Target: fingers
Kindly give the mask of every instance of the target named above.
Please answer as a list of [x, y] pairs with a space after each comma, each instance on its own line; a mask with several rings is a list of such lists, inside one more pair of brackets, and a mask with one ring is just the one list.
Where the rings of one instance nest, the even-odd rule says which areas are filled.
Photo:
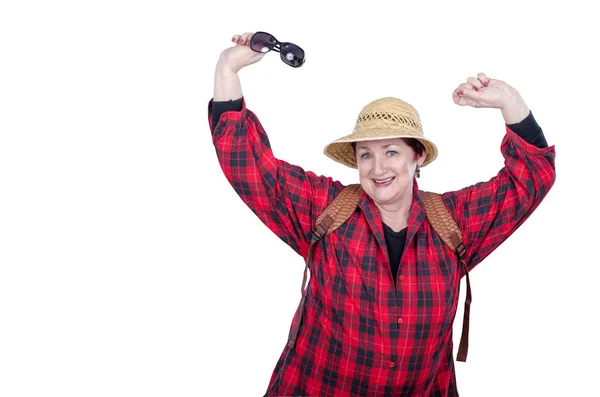
[[472, 106], [476, 107], [476, 103], [478, 103], [481, 99], [482, 92], [480, 92], [476, 86], [481, 86], [483, 89], [483, 85], [480, 81], [478, 85], [476, 81], [469, 82], [469, 79], [467, 83], [462, 83], [453, 91], [452, 96], [454, 103], [460, 106]]
[[472, 102], [480, 99], [480, 90], [481, 90], [489, 85], [492, 80], [483, 73], [478, 73], [476, 77], [468, 77], [466, 83], [461, 83], [453, 93], [452, 96], [455, 103], [462, 106], [468, 105], [472, 106]]
[[482, 93], [471, 88], [465, 89], [458, 89], [453, 92], [452, 97], [455, 104], [462, 106], [480, 107]]
[[478, 72], [477, 77], [470, 77], [467, 79], [467, 83], [476, 91], [478, 91], [486, 87], [490, 84], [491, 79], [488, 77], [483, 73], [479, 73]]
[[490, 84], [491, 78], [487, 77], [484, 73], [478, 73], [477, 75], [477, 79], [481, 82], [484, 87], [486, 87]]
[[253, 34], [252, 32], [247, 32], [242, 35], [242, 39], [244, 44], [242, 45], [248, 45], [250, 44], [250, 40]]
[[457, 89], [453, 91], [452, 96], [452, 98], [455, 104], [460, 105], [461, 103], [461, 98], [465, 90], [470, 90], [471, 88], [469, 87], [465, 88], [466, 87], [460, 87], [464, 84], [461, 84]]
[[232, 37], [232, 42], [236, 43], [238, 45], [249, 45], [253, 32], [248, 32], [241, 35], [237, 35], [237, 34]]
[[474, 90], [459, 90], [459, 92], [461, 91], [463, 92], [459, 95], [462, 97], [466, 99], [473, 100], [479, 100], [482, 94], [478, 91]]
[[483, 88], [483, 86], [482, 82], [478, 79], [474, 77], [470, 77], [467, 79], [467, 83], [468, 83], [472, 86], [474, 90], [478, 91], [479, 89]]
[[[464, 94], [464, 92], [472, 92], [470, 91], [476, 92], [474, 87], [473, 84], [466, 82], [468, 83], [462, 83], [454, 90], [452, 94], [453, 100], [456, 104], [463, 105], [465, 103], [461, 103], [460, 99]], [[464, 102], [466, 101], [461, 101]]]

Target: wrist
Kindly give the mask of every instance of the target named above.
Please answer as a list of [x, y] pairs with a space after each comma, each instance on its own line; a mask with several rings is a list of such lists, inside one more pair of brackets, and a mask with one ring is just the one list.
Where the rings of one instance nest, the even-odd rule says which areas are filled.
[[223, 101], [239, 99], [242, 95], [240, 81], [237, 73], [233, 72], [230, 66], [224, 61], [220, 59], [215, 70], [214, 91], [213, 96], [213, 100], [218, 101]]
[[217, 63], [216, 68], [216, 73], [219, 74], [225, 75], [236, 74], [240, 70], [235, 70], [235, 68], [230, 63], [226, 55], [225, 54], [221, 54]]
[[502, 114], [506, 124], [513, 124], [518, 123], [525, 119], [529, 114], [530, 110], [519, 93], [514, 89], [511, 88], [507, 93], [503, 106], [501, 108]]

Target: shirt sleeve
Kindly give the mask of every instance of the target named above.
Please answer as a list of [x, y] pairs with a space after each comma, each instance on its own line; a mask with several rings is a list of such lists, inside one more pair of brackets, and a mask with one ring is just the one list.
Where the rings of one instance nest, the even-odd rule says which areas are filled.
[[212, 101], [212, 110], [211, 114], [212, 118], [212, 126], [216, 126], [217, 123], [222, 114], [228, 111], [234, 111], [238, 112], [242, 110], [243, 97], [236, 100], [222, 101]]
[[531, 110], [529, 114], [525, 119], [518, 123], [507, 125], [507, 127], [529, 143], [539, 148], [544, 148], [548, 147], [547, 142], [541, 128], [538, 124], [533, 115]]
[[268, 137], [256, 115], [246, 107], [243, 97], [241, 109], [224, 111], [213, 125], [212, 117], [214, 106], [212, 99], [209, 103], [209, 122], [212, 133], [213, 142], [222, 171], [236, 192], [248, 207], [258, 216], [260, 220], [282, 240], [303, 257], [307, 256], [311, 233], [316, 219], [332, 199], [343, 189], [343, 185], [328, 177], [320, 176], [276, 158], [272, 151]]
[[542, 148], [530, 144], [508, 127], [500, 148], [504, 159], [504, 166], [495, 177], [486, 182], [482, 182], [460, 190], [444, 193], [443, 198], [446, 205], [457, 221], [462, 233], [463, 241], [467, 249], [466, 262], [470, 270], [483, 260], [519, 227], [539, 205], [555, 182], [555, 151], [554, 146]]

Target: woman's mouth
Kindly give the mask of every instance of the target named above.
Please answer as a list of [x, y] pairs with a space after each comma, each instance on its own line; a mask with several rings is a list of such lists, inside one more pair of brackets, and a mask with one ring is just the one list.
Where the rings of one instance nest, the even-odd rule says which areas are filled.
[[389, 177], [391, 178], [383, 179], [373, 179], [374, 183], [375, 183], [377, 188], [381, 188], [389, 186], [391, 182], [396, 178], [394, 177]]

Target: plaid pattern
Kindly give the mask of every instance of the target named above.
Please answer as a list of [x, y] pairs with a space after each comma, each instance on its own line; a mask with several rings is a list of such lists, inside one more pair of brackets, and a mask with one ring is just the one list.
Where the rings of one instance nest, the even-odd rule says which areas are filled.
[[[300, 330], [294, 348], [285, 347], [273, 373], [267, 391], [267, 396], [458, 396], [454, 371], [452, 328], [458, 302], [461, 275], [456, 256], [435, 233], [426, 219], [415, 180], [413, 201], [409, 218], [405, 251], [402, 257], [396, 287], [392, 279], [381, 219], [373, 201], [364, 193], [354, 214], [335, 232], [318, 243], [315, 251]], [[244, 101], [241, 111], [224, 113], [215, 127], [210, 118], [212, 100], [209, 104], [209, 121], [219, 162], [226, 177], [242, 199], [267, 227], [300, 255], [306, 257], [312, 229], [316, 218], [344, 186], [340, 183], [275, 158], [271, 150], [268, 138], [255, 114], [247, 109]], [[445, 203], [460, 225], [468, 249], [466, 261], [471, 270], [518, 228], [539, 204], [554, 183], [554, 146], [542, 149], [529, 144], [507, 128], [501, 147], [506, 166], [492, 179], [463, 189], [442, 194]]]

